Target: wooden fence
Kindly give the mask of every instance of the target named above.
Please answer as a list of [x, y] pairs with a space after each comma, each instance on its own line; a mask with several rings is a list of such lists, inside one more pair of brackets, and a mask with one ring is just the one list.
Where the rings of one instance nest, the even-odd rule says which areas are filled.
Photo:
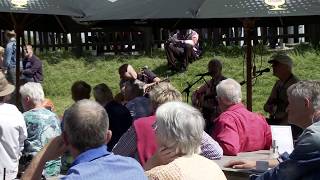
[[[64, 33], [47, 32], [25, 31], [24, 34], [23, 41], [27, 44], [32, 44], [35, 50], [40, 52], [47, 51], [53, 51], [57, 49], [71, 50], [70, 49], [81, 51], [85, 50], [97, 52], [97, 54], [112, 53], [118, 54], [122, 52], [129, 53], [139, 52], [149, 54], [153, 48], [163, 48], [163, 43], [168, 39], [169, 35], [175, 33], [163, 28], [155, 29], [149, 28], [145, 28], [140, 31], [132, 32], [123, 31], [123, 32], [98, 31], [75, 33], [70, 34]], [[258, 27], [254, 29], [254, 33], [253, 44], [263, 43], [273, 48], [281, 43], [294, 44], [305, 42], [319, 43], [320, 39], [319, 35], [320, 25], [298, 25], [300, 26], [282, 27]], [[222, 44], [227, 46], [232, 45], [244, 45], [244, 31], [242, 27], [230, 27], [228, 28], [210, 28], [194, 29], [199, 33], [201, 41], [213, 46], [221, 45]], [[0, 42], [3, 47], [6, 41], [5, 36], [5, 31], [1, 29], [0, 38]]]

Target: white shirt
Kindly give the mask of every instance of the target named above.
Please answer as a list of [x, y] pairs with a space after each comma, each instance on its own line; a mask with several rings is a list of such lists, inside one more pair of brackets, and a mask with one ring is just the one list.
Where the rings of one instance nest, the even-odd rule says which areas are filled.
[[6, 179], [13, 179], [17, 176], [19, 160], [24, 146], [24, 141], [27, 137], [27, 131], [25, 122], [22, 113], [18, 110], [16, 106], [12, 105], [13, 104], [0, 103], [0, 177], [3, 177], [4, 168], [6, 168]]

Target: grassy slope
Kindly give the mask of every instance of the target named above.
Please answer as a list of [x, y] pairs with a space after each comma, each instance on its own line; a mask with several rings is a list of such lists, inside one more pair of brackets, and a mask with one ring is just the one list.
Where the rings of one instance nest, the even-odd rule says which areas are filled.
[[[119, 79], [117, 70], [120, 65], [124, 63], [130, 63], [137, 69], [146, 65], [161, 77], [168, 77], [175, 86], [181, 91], [186, 87], [187, 82], [191, 83], [196, 80], [195, 74], [207, 72], [207, 64], [213, 57], [220, 59], [223, 63], [223, 72], [225, 76], [233, 78], [240, 82], [244, 79], [243, 74], [244, 74], [243, 65], [244, 57], [240, 55], [236, 57], [228, 57], [228, 52], [223, 54], [223, 56], [215, 56], [213, 53], [205, 55], [202, 59], [197, 61], [190, 65], [187, 72], [172, 75], [168, 74], [166, 66], [166, 60], [162, 53], [156, 53], [161, 55], [150, 58], [139, 56], [121, 56], [99, 57], [97, 58], [89, 56], [77, 59], [63, 52], [43, 55], [39, 56], [44, 61], [45, 77], [44, 87], [46, 95], [53, 100], [58, 114], [62, 114], [64, 110], [72, 103], [70, 92], [70, 88], [73, 82], [77, 80], [82, 80], [86, 81], [93, 86], [101, 82], [108, 84], [115, 94], [120, 90], [118, 85]], [[320, 73], [318, 73], [318, 67], [320, 67], [320, 57], [313, 51], [309, 51], [304, 53], [291, 53], [295, 63], [294, 72], [300, 79], [320, 79]], [[262, 107], [270, 92], [275, 79], [271, 72], [263, 75], [255, 82], [253, 89], [253, 103], [254, 111], [258, 111], [263, 113]], [[256, 55], [255, 61], [258, 69], [260, 66], [263, 68], [270, 66], [265, 62], [267, 62], [269, 55], [260, 56]], [[243, 86], [243, 98], [245, 102], [245, 86]], [[193, 89], [201, 85], [204, 82], [198, 82]]]

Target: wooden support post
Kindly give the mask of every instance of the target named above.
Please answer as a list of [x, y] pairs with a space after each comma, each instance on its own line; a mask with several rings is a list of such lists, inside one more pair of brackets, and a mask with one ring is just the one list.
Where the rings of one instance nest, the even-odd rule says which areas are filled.
[[15, 98], [15, 103], [18, 108], [20, 107], [20, 95], [19, 91], [20, 87], [20, 58], [21, 50], [20, 52], [21, 43], [21, 39], [23, 35], [23, 27], [16, 24], [15, 30], [16, 34], [16, 81]]
[[43, 52], [43, 32], [38, 32], [39, 36], [39, 40], [40, 52]]
[[[89, 38], [88, 38], [89, 36], [88, 36], [88, 32], [84, 32], [84, 35], [85, 35], [85, 42], [84, 43], [85, 43], [85, 48], [87, 50], [91, 49], [89, 48]], [[90, 44], [92, 44], [92, 38], [91, 38], [91, 41]], [[91, 36], [91, 37], [93, 37]]]
[[295, 25], [294, 28], [294, 37], [295, 35], [294, 39], [294, 43], [299, 43], [299, 25]]
[[63, 45], [65, 48], [65, 50], [68, 50], [68, 42], [67, 33], [63, 33], [63, 37], [62, 41]]
[[31, 39], [31, 35], [30, 31], [27, 31], [27, 42], [28, 44], [32, 44]]
[[36, 50], [37, 47], [38, 49], [37, 38], [37, 32], [35, 31], [33, 31], [33, 48], [35, 52]]
[[44, 46], [47, 53], [49, 50], [49, 42], [48, 37], [49, 39], [48, 35], [49, 36], [48, 32], [43, 32], [43, 33]]
[[145, 53], [147, 56], [151, 56], [152, 54], [152, 43], [153, 45], [152, 28], [150, 27], [145, 27], [143, 32], [144, 32], [143, 40]]
[[245, 32], [246, 53], [247, 71], [247, 109], [250, 111], [252, 111], [252, 47], [251, 43], [253, 30], [255, 26], [255, 20], [253, 19], [245, 19], [243, 22], [243, 24]]
[[222, 39], [221, 34], [220, 28], [213, 28], [212, 31], [213, 34], [211, 35], [213, 36], [212, 39], [213, 39], [212, 43], [212, 47], [218, 46], [218, 45], [222, 44], [222, 42], [221, 37]]
[[71, 33], [72, 50], [73, 53], [76, 57], [80, 57], [82, 54], [82, 50], [81, 37], [81, 33]]

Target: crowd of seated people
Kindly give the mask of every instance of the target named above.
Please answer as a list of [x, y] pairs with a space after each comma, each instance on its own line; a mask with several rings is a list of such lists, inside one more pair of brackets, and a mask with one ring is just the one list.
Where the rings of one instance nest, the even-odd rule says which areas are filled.
[[[127, 64], [123, 65], [119, 68], [120, 82], [122, 100], [116, 99], [108, 85], [103, 83], [92, 86], [84, 81], [75, 81], [71, 87], [71, 97], [74, 101], [72, 105], [64, 111], [63, 117], [59, 118], [52, 109], [46, 107], [44, 91], [41, 84], [36, 82], [29, 82], [20, 87], [21, 100], [23, 107], [23, 114], [13, 105], [9, 104], [10, 96], [14, 91], [14, 86], [9, 83], [4, 74], [0, 71], [0, 129], [1, 134], [0, 157], [0, 176], [13, 179], [23, 171], [21, 179], [35, 179], [55, 177], [63, 175], [62, 179], [170, 179], [227, 179], [222, 170], [214, 161], [223, 158], [223, 155], [236, 156], [242, 152], [249, 152], [261, 150], [269, 150], [272, 143], [271, 127], [263, 115], [247, 110], [242, 102], [241, 87], [238, 82], [230, 78], [225, 78], [222, 74], [222, 62], [214, 58], [207, 66], [212, 79], [209, 83], [204, 85], [195, 92], [194, 98], [201, 93], [213, 97], [215, 113], [204, 116], [203, 108], [198, 109], [182, 102], [182, 95], [170, 82], [163, 82], [153, 73], [147, 82], [140, 78], [131, 65]], [[297, 139], [294, 151], [290, 154], [283, 153], [278, 159], [269, 159], [269, 166], [273, 168], [260, 176], [251, 178], [264, 179], [300, 179], [305, 176], [315, 179], [319, 178], [319, 166], [320, 158], [319, 154], [320, 134], [319, 125], [320, 81], [299, 81], [286, 88], [287, 108], [287, 124], [293, 124], [304, 130], [301, 136]], [[255, 162], [244, 160], [227, 162], [226, 166], [233, 168], [252, 168], [256, 166]], [[283, 63], [292, 64], [292, 60], [276, 60], [285, 56], [273, 56], [271, 63]], [[205, 129], [206, 122], [210, 122], [210, 128]], [[90, 100], [92, 92], [95, 101]]]

